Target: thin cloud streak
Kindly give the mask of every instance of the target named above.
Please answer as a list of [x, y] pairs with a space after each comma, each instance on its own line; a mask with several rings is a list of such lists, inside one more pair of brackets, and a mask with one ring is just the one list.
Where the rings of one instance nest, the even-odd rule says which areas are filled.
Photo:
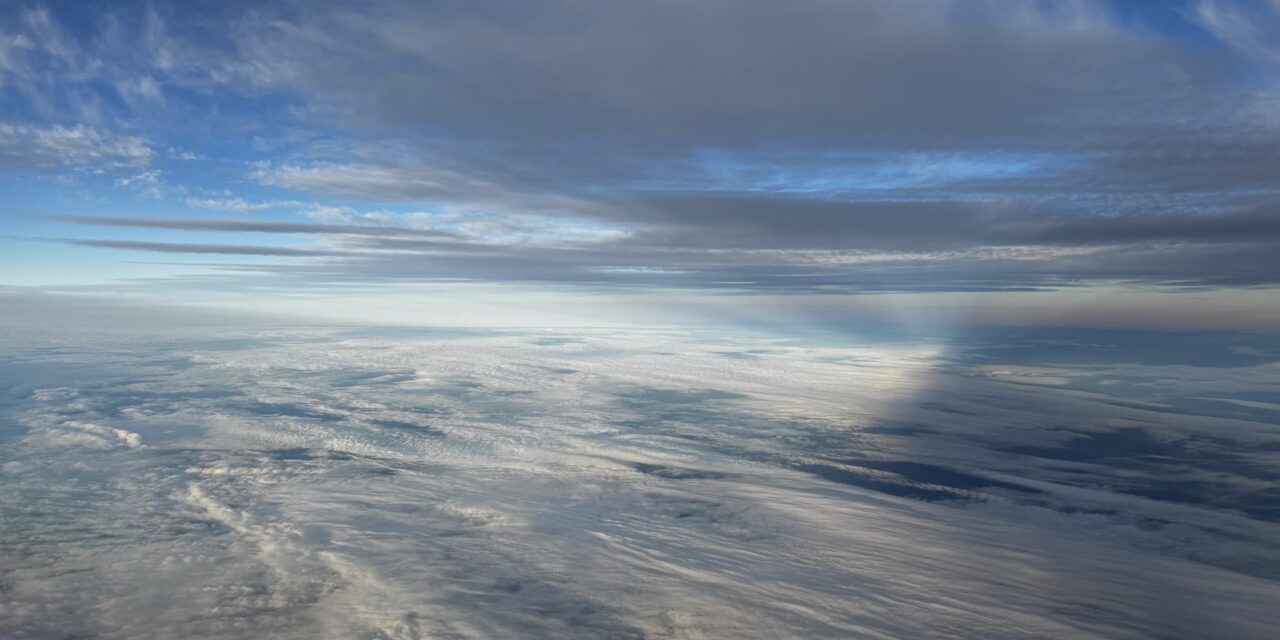
[[301, 257], [324, 257], [357, 255], [350, 252], [315, 249], [218, 244], [176, 243], [118, 240], [65, 239], [60, 241], [68, 244], [87, 247], [165, 253], [214, 254]]
[[441, 238], [457, 238], [456, 234], [439, 230], [402, 228], [386, 226], [336, 225], [326, 224], [275, 222], [241, 220], [197, 219], [151, 218], [128, 218], [93, 216], [50, 216], [54, 219], [82, 225], [110, 226], [187, 231], [241, 232], [310, 235], [406, 236]]

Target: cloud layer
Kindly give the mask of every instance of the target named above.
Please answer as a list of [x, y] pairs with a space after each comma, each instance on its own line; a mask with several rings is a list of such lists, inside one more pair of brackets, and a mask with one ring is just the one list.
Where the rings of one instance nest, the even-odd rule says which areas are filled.
[[[1275, 286], [1280, 199], [1272, 179], [1280, 159], [1280, 123], [1272, 107], [1280, 74], [1273, 44], [1257, 26], [1280, 20], [1270, 3], [1194, 2], [1159, 8], [1124, 2], [807, 2], [785, 10], [769, 2], [545, 4], [372, 3], [359, 13], [338, 5], [264, 4], [199, 13], [164, 4], [76, 14], [27, 10], [8, 26], [5, 96], [33, 121], [0, 128], [0, 140], [36, 140], [6, 154], [11, 166], [96, 163], [146, 165], [159, 149], [202, 139], [181, 118], [201, 114], [231, 134], [232, 156], [223, 142], [198, 156], [175, 150], [172, 158], [215, 158], [239, 178], [171, 194], [192, 208], [234, 211], [239, 222], [160, 215], [144, 225], [135, 214], [106, 224], [197, 232], [276, 230], [326, 238], [313, 261], [293, 243], [279, 250], [299, 259], [271, 271], [281, 281], [385, 281], [457, 279], [837, 292], [1023, 290], [1121, 283], [1178, 288]], [[137, 250], [249, 252], [232, 241], [110, 238]], [[319, 208], [344, 211], [371, 230], [310, 228], [288, 217]], [[465, 235], [449, 248], [403, 242], [406, 231], [373, 230], [374, 225]], [[52, 122], [107, 122], [105, 115], [135, 127], [138, 133], [112, 133]]]
[[0, 580], [6, 595], [0, 629], [16, 638], [74, 634], [115, 639], [142, 635], [227, 638], [306, 634], [319, 638], [534, 637], [1027, 637], [1028, 633], [1086, 638], [1269, 638], [1277, 622], [1276, 467], [1276, 340], [1259, 336], [1183, 334], [1181, 351], [1149, 333], [1007, 334], [952, 344], [852, 342], [664, 330], [484, 331], [192, 327], [180, 316], [168, 332], [154, 321], [142, 331], [10, 328], [3, 342], [2, 453]]

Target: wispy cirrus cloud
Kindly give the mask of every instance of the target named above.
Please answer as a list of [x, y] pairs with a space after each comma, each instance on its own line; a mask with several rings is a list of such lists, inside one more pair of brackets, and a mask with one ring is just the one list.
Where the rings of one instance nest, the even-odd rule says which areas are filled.
[[296, 200], [276, 200], [254, 201], [239, 197], [185, 197], [183, 202], [192, 207], [242, 213], [248, 213], [288, 209], [295, 209], [308, 206], [307, 202]]
[[0, 123], [0, 164], [27, 169], [48, 169], [66, 167], [99, 168], [135, 168], [150, 164], [155, 152], [142, 137], [116, 134], [83, 125], [67, 126], [44, 126], [25, 124]]

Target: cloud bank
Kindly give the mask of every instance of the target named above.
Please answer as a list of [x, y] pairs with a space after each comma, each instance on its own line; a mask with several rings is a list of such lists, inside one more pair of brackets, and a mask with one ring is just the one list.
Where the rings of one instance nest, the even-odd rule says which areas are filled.
[[959, 344], [813, 340], [666, 330], [526, 330], [306, 329], [278, 326], [109, 332], [11, 328], [4, 339], [1, 519], [4, 594], [0, 628], [19, 638], [55, 635], [226, 637], [305, 634], [317, 637], [952, 637], [1201, 638], [1269, 638], [1277, 620], [1276, 476], [1276, 342], [1263, 336], [1184, 334], [1182, 351], [1149, 334], [1008, 332]]
[[[34, 168], [56, 163], [147, 164], [153, 137], [171, 146], [202, 140], [180, 118], [203, 113], [232, 134], [219, 162], [239, 178], [174, 197], [192, 208], [234, 211], [236, 221], [160, 214], [96, 221], [148, 230], [226, 231], [331, 234], [313, 262], [292, 243], [277, 254], [298, 259], [260, 275], [284, 282], [524, 281], [546, 284], [629, 284], [696, 289], [852, 293], [874, 291], [1024, 291], [1123, 284], [1164, 289], [1275, 287], [1280, 198], [1272, 179], [1280, 156], [1280, 124], [1273, 107], [1280, 70], [1263, 25], [1280, 20], [1270, 3], [1189, 2], [1169, 7], [1077, 0], [1046, 2], [914, 0], [909, 2], [809, 3], [781, 8], [769, 2], [546, 4], [371, 3], [359, 13], [337, 4], [270, 3], [198, 13], [168, 4], [79, 12], [26, 10], [8, 25], [5, 95], [32, 123], [7, 124], [10, 166]], [[117, 248], [201, 253], [237, 243], [148, 237], [111, 239]], [[324, 229], [295, 219], [316, 206], [343, 211], [370, 228]], [[454, 246], [416, 245], [378, 226], [465, 235]], [[108, 115], [139, 131], [106, 133], [47, 122], [102, 120]], [[72, 211], [72, 222], [89, 223], [93, 211]]]

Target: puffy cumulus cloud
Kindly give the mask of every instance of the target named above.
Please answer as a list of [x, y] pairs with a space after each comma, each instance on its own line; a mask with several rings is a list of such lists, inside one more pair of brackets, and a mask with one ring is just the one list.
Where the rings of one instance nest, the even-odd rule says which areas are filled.
[[1181, 334], [1183, 350], [1147, 333], [1029, 331], [911, 343], [664, 329], [633, 330], [205, 329], [163, 333], [153, 326], [144, 332], [10, 330], [3, 335], [0, 527], [6, 599], [0, 629], [15, 635], [242, 637], [304, 633], [316, 637], [843, 637], [1026, 636], [1028, 632], [1084, 638], [1269, 638], [1277, 623], [1276, 458], [1274, 369], [1280, 346], [1269, 336]]
[[144, 446], [141, 437], [137, 434], [126, 430], [107, 427], [91, 423], [69, 420], [38, 435], [42, 446], [58, 448], [63, 447], [86, 447], [96, 449], [109, 449], [121, 446], [136, 448]]

